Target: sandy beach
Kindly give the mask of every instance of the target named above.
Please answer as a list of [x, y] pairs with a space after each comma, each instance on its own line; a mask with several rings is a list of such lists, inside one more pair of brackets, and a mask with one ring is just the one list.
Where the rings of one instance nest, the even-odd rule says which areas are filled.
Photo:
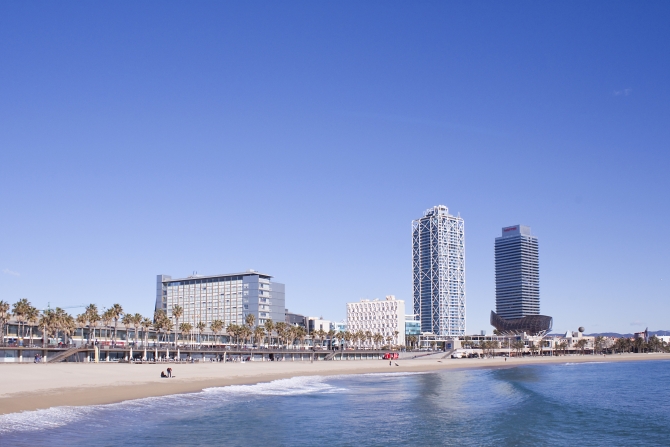
[[[205, 363], [185, 364], [84, 364], [70, 363], [48, 364], [0, 364], [0, 414], [48, 408], [56, 406], [76, 406], [114, 403], [132, 399], [181, 393], [198, 392], [205, 388], [258, 383], [299, 376], [357, 374], [387, 372], [422, 372], [453, 369], [504, 368], [534, 364], [670, 360], [670, 354], [631, 354], [600, 356], [575, 356], [511, 358], [506, 361], [502, 358], [488, 359], [411, 359], [394, 361], [400, 366], [389, 366], [388, 361], [378, 360], [291, 362]], [[171, 365], [175, 378], [162, 379], [159, 374]]]

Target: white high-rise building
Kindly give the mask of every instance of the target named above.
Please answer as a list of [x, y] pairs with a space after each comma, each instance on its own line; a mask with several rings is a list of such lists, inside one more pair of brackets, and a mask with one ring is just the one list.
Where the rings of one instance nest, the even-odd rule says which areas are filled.
[[[391, 337], [392, 344], [397, 345], [405, 345], [405, 302], [402, 300], [396, 300], [394, 295], [388, 295], [385, 300], [381, 300], [377, 299], [371, 300], [364, 299], [359, 302], [347, 303], [347, 330], [352, 333], [360, 331], [365, 332], [369, 331], [373, 334], [381, 334], [384, 338], [384, 344], [387, 344], [387, 337]], [[371, 345], [369, 342], [365, 345]]]
[[414, 314], [418, 315], [423, 333], [430, 333], [440, 336], [463, 336], [466, 332], [465, 256], [464, 231], [464, 220], [459, 216], [449, 215], [447, 206], [439, 205], [427, 210], [423, 217], [412, 222], [413, 291], [414, 305]]
[[176, 323], [172, 311], [175, 306], [180, 306], [183, 311], [179, 323], [191, 323], [194, 327], [200, 322], [204, 322], [209, 328], [213, 320], [222, 320], [224, 325], [235, 324], [240, 325], [245, 323], [247, 315], [252, 314], [255, 318], [255, 324], [263, 325], [269, 318], [276, 322], [285, 320], [285, 285], [271, 280], [272, 276], [252, 270], [243, 273], [203, 276], [191, 276], [186, 278], [174, 279], [167, 275], [157, 275], [157, 281], [155, 310], [162, 310]]

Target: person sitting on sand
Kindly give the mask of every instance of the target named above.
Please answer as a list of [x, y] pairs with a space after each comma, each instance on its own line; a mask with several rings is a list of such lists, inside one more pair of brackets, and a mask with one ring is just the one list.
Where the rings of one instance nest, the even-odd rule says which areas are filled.
[[161, 378], [167, 378], [167, 374], [166, 376], [165, 371], [162, 371], [161, 374]]

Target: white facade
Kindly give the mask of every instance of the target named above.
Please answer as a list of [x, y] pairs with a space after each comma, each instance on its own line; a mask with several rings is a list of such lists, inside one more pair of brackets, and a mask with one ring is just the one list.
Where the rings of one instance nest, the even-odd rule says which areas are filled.
[[421, 331], [439, 336], [464, 336], [466, 332], [465, 259], [464, 222], [460, 216], [449, 215], [447, 206], [439, 205], [427, 210], [422, 218], [412, 221], [413, 292], [414, 312], [421, 322]]
[[246, 316], [250, 314], [254, 315], [256, 324], [262, 325], [269, 319], [280, 321], [285, 321], [285, 288], [283, 284], [272, 281], [272, 277], [252, 270], [242, 273], [207, 276], [192, 276], [180, 279], [174, 279], [167, 275], [157, 275], [156, 310], [163, 310], [175, 325], [176, 319], [173, 314], [174, 307], [178, 305], [184, 311], [178, 323], [189, 323], [195, 327], [200, 322], [204, 322], [208, 328], [214, 320], [222, 320], [225, 326], [232, 324], [240, 325], [245, 323]]
[[[381, 334], [385, 340], [390, 336], [394, 345], [405, 345], [405, 302], [402, 300], [396, 300], [394, 295], [390, 295], [384, 300], [361, 300], [361, 302], [347, 303], [347, 330], [352, 333], [360, 331], [364, 332], [369, 331], [373, 334]], [[394, 334], [397, 330], [398, 335]]]
[[325, 320], [321, 317], [308, 317], [308, 331], [310, 334], [314, 331], [322, 330], [326, 332], [331, 331], [331, 323], [329, 320]]

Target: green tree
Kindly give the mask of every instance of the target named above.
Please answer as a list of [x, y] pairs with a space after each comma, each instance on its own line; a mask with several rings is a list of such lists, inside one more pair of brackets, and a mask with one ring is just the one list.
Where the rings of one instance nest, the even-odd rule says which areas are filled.
[[190, 338], [191, 332], [193, 328], [191, 324], [189, 323], [181, 323], [179, 329], [182, 334], [184, 339], [188, 339], [189, 341], [189, 346], [190, 344]]
[[280, 321], [280, 322], [275, 323], [275, 330], [277, 335], [277, 339], [278, 345], [280, 348], [282, 345], [281, 341], [285, 335], [285, 332], [287, 325], [285, 322]]
[[146, 348], [148, 344], [148, 340], [149, 330], [152, 326], [153, 325], [152, 321], [148, 318], [142, 318], [142, 320], [140, 324], [143, 330], [144, 346]]
[[255, 320], [255, 316], [252, 314], [247, 314], [245, 318], [245, 322], [247, 326], [251, 329], [254, 327]]
[[218, 320], [213, 320], [210, 326], [210, 328], [212, 331], [214, 335], [215, 341], [214, 339], [214, 343], [216, 346], [219, 332], [223, 329], [224, 325], [223, 321], [216, 319]]
[[113, 312], [109, 309], [103, 312], [101, 316], [102, 323], [105, 328], [105, 335], [109, 340], [109, 330], [111, 326], [111, 323], [114, 317], [113, 316]]
[[269, 319], [265, 321], [264, 325], [265, 331], [267, 335], [268, 341], [268, 347], [270, 347], [272, 343], [272, 333], [275, 327], [273, 322], [272, 319]]
[[[172, 315], [175, 319], [175, 323], [176, 327], [180, 327], [179, 322], [179, 320], [183, 314], [183, 308], [178, 305], [174, 305], [172, 309]], [[178, 345], [177, 335], [175, 333], [175, 344]]]
[[109, 310], [110, 313], [114, 322], [114, 333], [112, 343], [115, 347], [117, 338], [117, 326], [119, 320], [123, 314], [123, 309], [121, 305], [115, 302]]
[[202, 347], [202, 336], [207, 326], [204, 322], [201, 321], [196, 324], [196, 328], [198, 329], [198, 341], [199, 347]]
[[124, 314], [122, 318], [121, 317], [121, 321], [124, 326], [126, 330], [126, 339], [128, 344], [130, 344], [131, 336], [130, 338], [129, 330], [132, 325], [133, 327], [133, 315], [131, 314]]
[[28, 311], [31, 306], [30, 302], [26, 298], [22, 298], [13, 305], [12, 312], [18, 324], [17, 338], [24, 338], [24, 331], [22, 331], [22, 326], [25, 330], [25, 324], [26, 318]]
[[9, 313], [10, 308], [10, 304], [4, 301], [0, 300], [0, 345], [3, 345], [4, 343], [5, 328], [11, 314]]
[[259, 325], [260, 326], [255, 327], [253, 331], [253, 334], [255, 342], [260, 347], [264, 339], [265, 335], [265, 331], [264, 327]]
[[575, 343], [575, 347], [576, 347], [581, 350], [582, 356], [588, 343], [588, 340], [583, 338], [581, 338]]

